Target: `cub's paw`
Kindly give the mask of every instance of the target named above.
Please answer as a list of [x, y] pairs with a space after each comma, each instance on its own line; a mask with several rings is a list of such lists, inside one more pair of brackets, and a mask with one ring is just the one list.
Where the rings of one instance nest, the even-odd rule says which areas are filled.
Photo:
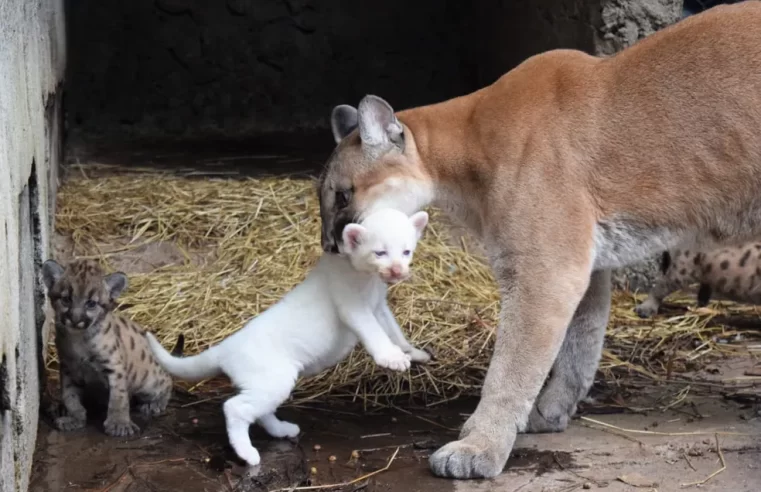
[[652, 317], [656, 315], [658, 311], [658, 306], [646, 300], [634, 308], [635, 313], [641, 318], [648, 318]]
[[406, 354], [410, 357], [411, 361], [416, 363], [425, 364], [431, 360], [431, 355], [427, 352], [423, 350], [412, 347], [410, 349], [406, 350]]
[[135, 423], [128, 419], [107, 418], [104, 423], [104, 429], [106, 434], [113, 437], [128, 437], [140, 433], [140, 428]]
[[410, 355], [404, 353], [401, 348], [394, 346], [386, 351], [376, 356], [374, 359], [378, 366], [397, 371], [404, 371], [409, 369], [411, 364], [410, 363], [411, 359]]
[[270, 429], [273, 432], [269, 433], [274, 437], [279, 438], [287, 438], [294, 439], [300, 434], [300, 430], [299, 426], [293, 423], [284, 421], [280, 421], [276, 426]]
[[57, 418], [54, 420], [55, 426], [58, 430], [65, 432], [72, 431], [84, 428], [86, 424], [86, 419], [79, 418], [70, 416], [63, 416]]
[[164, 412], [165, 408], [161, 403], [157, 402], [148, 402], [137, 405], [137, 409], [139, 413], [147, 417], [154, 417], [160, 415]]
[[249, 467], [255, 467], [260, 464], [261, 459], [258, 452], [255, 448], [250, 447], [250, 449], [239, 451], [235, 451], [239, 458], [246, 462]]

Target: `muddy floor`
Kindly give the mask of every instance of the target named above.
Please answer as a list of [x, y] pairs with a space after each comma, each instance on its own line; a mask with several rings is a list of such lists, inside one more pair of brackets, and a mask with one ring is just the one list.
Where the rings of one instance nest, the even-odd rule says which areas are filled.
[[[65, 434], [52, 429], [45, 418], [40, 423], [30, 492], [88, 491], [92, 492], [338, 490], [346, 492], [365, 491], [571, 491], [575, 490], [648, 491], [704, 490], [734, 492], [761, 491], [761, 387], [757, 386], [759, 370], [752, 358], [727, 360], [696, 376], [694, 382], [621, 388], [609, 382], [597, 381], [590, 399], [565, 433], [520, 436], [502, 476], [490, 481], [454, 481], [434, 478], [428, 469], [428, 457], [435, 449], [452, 439], [477, 402], [469, 400], [428, 408], [397, 402], [395, 407], [364, 408], [358, 404], [282, 408], [278, 416], [296, 423], [303, 429], [297, 441], [271, 439], [259, 427], [252, 427], [251, 436], [262, 457], [261, 466], [248, 470], [228, 446], [221, 405], [226, 394], [176, 392], [166, 414], [150, 421], [135, 417], [143, 432], [132, 439], [109, 438], [102, 431], [102, 415], [93, 414], [87, 429]], [[129, 149], [108, 153], [92, 147], [86, 151], [74, 148], [69, 153], [71, 161], [127, 164], [179, 170], [185, 174], [216, 175], [270, 173], [311, 173], [321, 166], [330, 149], [321, 152], [275, 151], [253, 155], [233, 147], [222, 153], [212, 149]], [[136, 250], [112, 259], [115, 265], [128, 273], [147, 271], [181, 259], [169, 245], [151, 245], [151, 251]], [[710, 380], [735, 376], [742, 383], [730, 389]], [[56, 238], [57, 257], [68, 255], [66, 238]], [[56, 381], [50, 381], [50, 394], [57, 394]]]
[[149, 422], [134, 417], [144, 432], [132, 439], [109, 438], [102, 433], [102, 416], [94, 415], [86, 430], [64, 434], [52, 429], [44, 420], [40, 426], [30, 492], [71, 491], [147, 492], [152, 491], [268, 491], [320, 486], [339, 491], [486, 491], [657, 490], [662, 491], [681, 490], [686, 483], [701, 482], [723, 466], [727, 467], [698, 488], [702, 490], [743, 492], [761, 490], [761, 421], [750, 397], [730, 399], [719, 391], [714, 397], [688, 398], [666, 412], [658, 408], [659, 399], [676, 388], [663, 387], [646, 390], [624, 410], [618, 404], [615, 390], [595, 391], [596, 401], [583, 407], [579, 416], [564, 434], [520, 435], [504, 473], [494, 481], [456, 482], [433, 477], [427, 467], [428, 456], [439, 446], [457, 436], [456, 431], [477, 402], [465, 401], [439, 409], [404, 406], [367, 411], [351, 405], [284, 408], [278, 412], [280, 417], [298, 423], [303, 431], [297, 441], [271, 439], [259, 427], [252, 427], [251, 436], [262, 457], [262, 465], [248, 470], [228, 446], [219, 397], [210, 394], [190, 395], [178, 390], [166, 414]]

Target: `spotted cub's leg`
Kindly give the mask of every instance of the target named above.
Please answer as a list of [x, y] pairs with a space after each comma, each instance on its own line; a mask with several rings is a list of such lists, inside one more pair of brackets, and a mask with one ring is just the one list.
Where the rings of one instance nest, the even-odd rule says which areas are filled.
[[134, 435], [140, 432], [140, 428], [131, 420], [130, 413], [130, 395], [128, 389], [128, 382], [123, 365], [119, 363], [108, 367], [109, 397], [107, 417], [104, 423], [104, 429], [107, 435], [118, 437], [125, 437]]
[[[689, 281], [689, 272], [685, 269], [680, 270], [676, 265], [672, 264], [672, 258], [670, 252], [665, 252], [662, 257], [661, 264], [661, 276], [650, 291], [647, 298], [642, 303], [635, 307], [635, 313], [642, 318], [648, 318], [657, 314], [664, 299], [673, 292], [685, 286]], [[680, 253], [674, 255], [674, 261], [679, 262], [680, 258]]]
[[168, 376], [164, 378], [157, 378], [158, 382], [155, 385], [140, 393], [139, 401], [141, 402], [137, 405], [137, 410], [143, 415], [150, 417], [161, 415], [166, 409], [171, 398], [172, 390], [172, 383]]
[[[140, 350], [139, 363], [133, 366], [132, 383], [139, 402], [137, 409], [141, 414], [151, 417], [160, 415], [165, 411], [171, 398], [173, 385], [171, 377], [163, 370], [155, 360], [146, 346]], [[170, 353], [175, 356], [183, 356], [184, 335], [180, 334], [175, 346]], [[138, 332], [142, 338], [144, 335]]]
[[61, 372], [61, 398], [66, 414], [55, 419], [55, 426], [62, 431], [70, 431], [83, 428], [86, 424], [86, 410], [82, 403], [82, 389], [73, 382], [67, 370], [64, 366]]

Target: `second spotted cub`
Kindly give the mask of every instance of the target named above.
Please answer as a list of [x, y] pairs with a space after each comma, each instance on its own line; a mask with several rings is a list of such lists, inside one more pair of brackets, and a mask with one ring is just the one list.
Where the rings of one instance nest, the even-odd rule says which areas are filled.
[[42, 265], [42, 275], [55, 315], [55, 340], [60, 366], [61, 396], [65, 414], [55, 420], [56, 427], [64, 432], [85, 427], [87, 411], [83, 403], [86, 399], [95, 400], [100, 403], [107, 399], [108, 410], [103, 430], [110, 436], [128, 436], [138, 433], [140, 429], [130, 418], [130, 401], [137, 400], [139, 412], [147, 416], [158, 415], [164, 411], [171, 397], [172, 380], [156, 362], [146, 342], [143, 329], [134, 322], [114, 313], [115, 300], [127, 286], [127, 276], [120, 272], [105, 275], [97, 263], [87, 260], [74, 260], [64, 268], [52, 259]]
[[661, 276], [649, 293], [648, 298], [634, 309], [640, 317], [646, 318], [656, 314], [663, 300], [670, 294], [692, 283], [699, 283], [698, 306], [706, 306], [713, 295], [722, 299], [755, 304], [761, 304], [761, 243], [752, 243], [730, 248], [721, 248], [709, 251], [679, 250], [663, 253], [661, 260]]
[[274, 412], [289, 396], [299, 377], [314, 375], [344, 359], [360, 341], [379, 366], [401, 371], [409, 368], [411, 361], [427, 362], [431, 356], [407, 342], [387, 303], [387, 283], [396, 283], [407, 278], [414, 249], [429, 219], [425, 212], [419, 212], [410, 217], [398, 211], [387, 209], [377, 211], [359, 224], [347, 224], [343, 230], [345, 255], [324, 254], [305, 280], [268, 309], [250, 321], [239, 331], [199, 355], [183, 358], [172, 357], [150, 333], [147, 338], [160, 363], [173, 375], [186, 380], [198, 380], [225, 373], [241, 393], [223, 403], [229, 441], [238, 456], [251, 465], [257, 465], [261, 459], [258, 452], [252, 445], [248, 433], [250, 424], [257, 422], [273, 437], [295, 437], [300, 431], [297, 425], [279, 420]]

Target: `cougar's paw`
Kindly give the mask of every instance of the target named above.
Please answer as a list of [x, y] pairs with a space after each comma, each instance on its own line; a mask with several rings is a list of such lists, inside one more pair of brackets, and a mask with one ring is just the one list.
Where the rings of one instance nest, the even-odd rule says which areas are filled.
[[406, 351], [410, 358], [411, 362], [423, 364], [428, 363], [431, 359], [431, 355], [427, 352], [423, 350], [412, 347]]
[[635, 313], [641, 318], [648, 318], [652, 317], [656, 315], [658, 311], [658, 307], [652, 303], [647, 302], [649, 301], [645, 301], [634, 308]]
[[57, 429], [64, 432], [76, 430], [84, 428], [86, 424], [86, 419], [79, 418], [70, 416], [63, 416], [55, 419], [54, 422]]
[[532, 433], [552, 433], [565, 431], [568, 426], [570, 416], [564, 412], [555, 412], [550, 410], [540, 413], [535, 406], [532, 410], [528, 419], [527, 425], [525, 427], [525, 432]]
[[104, 423], [104, 429], [106, 434], [113, 437], [127, 437], [135, 435], [140, 432], [140, 428], [133, 422], [129, 418], [125, 419], [112, 418], [108, 417]]
[[397, 371], [404, 371], [409, 369], [411, 359], [410, 355], [404, 353], [401, 348], [394, 345], [386, 351], [375, 357], [376, 364], [382, 367]]
[[432, 472], [436, 475], [441, 477], [461, 479], [492, 478], [500, 474], [504, 467], [507, 460], [507, 454], [501, 450], [494, 449], [493, 445], [486, 445], [487, 440], [475, 439], [471, 435], [462, 440], [450, 442], [435, 452], [429, 459], [429, 464]]

